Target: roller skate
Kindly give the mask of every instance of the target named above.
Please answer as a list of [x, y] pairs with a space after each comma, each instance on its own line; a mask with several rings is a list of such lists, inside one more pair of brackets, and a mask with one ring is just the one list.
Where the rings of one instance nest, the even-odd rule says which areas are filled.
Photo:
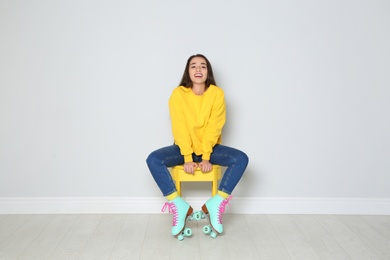
[[183, 240], [185, 236], [186, 237], [190, 237], [192, 234], [192, 228], [186, 228], [186, 224], [188, 220], [192, 220], [193, 219], [192, 215], [193, 209], [189, 204], [180, 197], [177, 197], [173, 200], [165, 203], [161, 211], [164, 212], [168, 207], [168, 212], [173, 214], [172, 232], [171, 232], [173, 236], [177, 237], [179, 241]]
[[221, 196], [217, 194], [206, 202], [202, 207], [202, 213], [196, 212], [194, 214], [194, 218], [198, 220], [202, 218], [207, 218], [209, 222], [209, 225], [205, 225], [203, 228], [204, 233], [211, 236], [212, 238], [216, 238], [218, 235], [223, 233], [222, 216], [225, 210], [226, 206], [232, 198], [230, 195], [227, 199], [222, 198]]

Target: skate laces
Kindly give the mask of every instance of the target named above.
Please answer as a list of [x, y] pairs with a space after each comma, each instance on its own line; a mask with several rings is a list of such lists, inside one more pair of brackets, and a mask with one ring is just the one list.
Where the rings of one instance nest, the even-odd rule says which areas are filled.
[[165, 211], [168, 207], [168, 212], [173, 214], [173, 221], [172, 226], [176, 226], [178, 222], [178, 211], [176, 205], [172, 202], [166, 202], [163, 206], [161, 210], [161, 212], [165, 212]]
[[224, 213], [226, 205], [228, 205], [230, 200], [232, 199], [232, 196], [229, 196], [227, 199], [223, 200], [219, 206], [218, 207], [218, 213], [217, 217], [219, 225], [220, 224], [222, 224], [222, 214]]

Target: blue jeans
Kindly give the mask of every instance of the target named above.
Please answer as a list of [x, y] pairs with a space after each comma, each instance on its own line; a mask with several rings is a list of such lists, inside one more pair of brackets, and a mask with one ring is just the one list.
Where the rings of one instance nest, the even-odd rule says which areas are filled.
[[[210, 163], [227, 167], [219, 186], [219, 190], [229, 194], [231, 194], [233, 190], [241, 178], [248, 164], [249, 159], [247, 155], [241, 151], [224, 145], [217, 144], [213, 149], [210, 159]], [[171, 145], [157, 150], [151, 153], [148, 157], [146, 161], [150, 171], [153, 177], [165, 197], [176, 191], [176, 187], [170, 174], [167, 167], [171, 167], [184, 164], [184, 157], [181, 155], [179, 146], [175, 145]], [[202, 156], [193, 154], [193, 162], [202, 162]]]

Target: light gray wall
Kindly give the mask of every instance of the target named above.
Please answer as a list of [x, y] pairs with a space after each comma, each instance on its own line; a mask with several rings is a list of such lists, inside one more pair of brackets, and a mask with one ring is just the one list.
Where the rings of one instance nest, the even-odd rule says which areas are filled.
[[[390, 162], [390, 1], [367, 1], [256, 1], [184, 1], [180, 0], [124, 1], [22, 1], [0, 0], [0, 196], [32, 196], [57, 197], [106, 196], [145, 197], [161, 195], [147, 169], [145, 159], [152, 150], [172, 143], [167, 101], [172, 90], [179, 82], [187, 58], [194, 53], [204, 53], [213, 64], [218, 84], [225, 90], [228, 107], [228, 122], [225, 129], [224, 143], [248, 152], [250, 164], [244, 178], [235, 191], [237, 197], [329, 197], [390, 198]], [[196, 194], [197, 187], [189, 187], [189, 194]]]

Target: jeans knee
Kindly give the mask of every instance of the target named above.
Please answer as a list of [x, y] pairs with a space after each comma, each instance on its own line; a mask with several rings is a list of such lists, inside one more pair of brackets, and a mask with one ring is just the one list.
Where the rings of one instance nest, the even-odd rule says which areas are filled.
[[154, 156], [154, 152], [151, 153], [151, 155], [150, 153], [146, 159], [146, 162], [149, 167], [156, 159], [155, 154]]
[[249, 158], [246, 153], [242, 152], [241, 151], [241, 156], [240, 154], [239, 159], [244, 166], [245, 164], [245, 168], [247, 166], [249, 162]]

